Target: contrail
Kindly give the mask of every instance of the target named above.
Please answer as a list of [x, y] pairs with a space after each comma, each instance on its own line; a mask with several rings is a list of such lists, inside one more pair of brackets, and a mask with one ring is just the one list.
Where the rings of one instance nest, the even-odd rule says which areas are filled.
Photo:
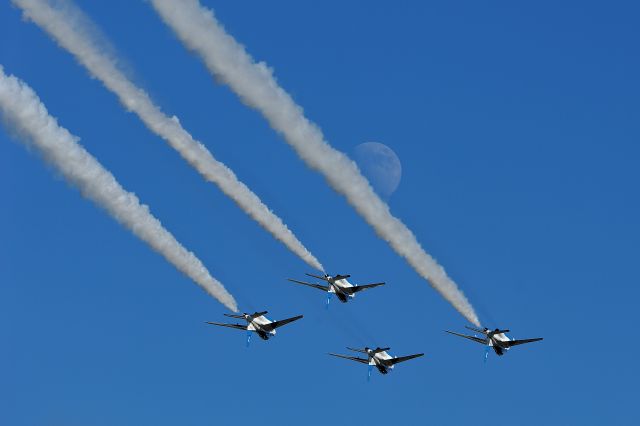
[[354, 162], [325, 142], [321, 130], [304, 116], [302, 108], [295, 103], [289, 94], [279, 86], [267, 65], [262, 62], [257, 63], [231, 35], [227, 34], [222, 26], [216, 19], [212, 11], [201, 6], [198, 0], [151, 0], [152, 5], [164, 21], [187, 47], [199, 54], [211, 73], [219, 80], [229, 85], [245, 104], [260, 111], [274, 129], [283, 135], [286, 141], [311, 168], [323, 174], [327, 181], [337, 192], [341, 193], [356, 210], [393, 249], [400, 255], [447, 300], [473, 324], [480, 325], [473, 308], [454, 282], [434, 259], [424, 251], [414, 235], [401, 221], [392, 215], [389, 208], [375, 193], [366, 179], [362, 176]]
[[323, 266], [302, 244], [288, 227], [225, 165], [214, 158], [204, 145], [194, 139], [181, 125], [176, 117], [168, 117], [153, 102], [149, 95], [137, 86], [118, 68], [116, 58], [107, 53], [106, 43], [102, 41], [95, 26], [84, 13], [67, 1], [59, 1], [54, 5], [46, 0], [13, 0], [13, 3], [22, 9], [26, 18], [30, 19], [43, 29], [61, 46], [72, 54], [96, 78], [117, 96], [126, 109], [137, 114], [147, 127], [171, 145], [193, 167], [208, 181], [213, 182], [243, 210], [291, 251], [313, 268], [323, 271]]
[[236, 302], [219, 281], [215, 280], [196, 256], [184, 248], [162, 225], [149, 211], [148, 206], [142, 205], [134, 194], [126, 191], [102, 165], [78, 143], [78, 138], [59, 125], [56, 119], [50, 115], [34, 91], [25, 83], [14, 76], [7, 76], [0, 64], [0, 112], [11, 128], [16, 130], [25, 144], [37, 148], [48, 162], [55, 166], [69, 182], [78, 187], [83, 195], [107, 211], [113, 218], [126, 227], [178, 269], [231, 310], [238, 311]]

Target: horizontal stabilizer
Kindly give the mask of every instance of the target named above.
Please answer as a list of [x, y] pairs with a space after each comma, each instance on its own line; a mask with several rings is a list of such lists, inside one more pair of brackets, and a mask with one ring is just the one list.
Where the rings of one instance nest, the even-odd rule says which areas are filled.
[[324, 291], [329, 291], [330, 287], [328, 285], [326, 286], [322, 286], [324, 285], [310, 283], [293, 279], [288, 279], [288, 281], [307, 286], [318, 289]]
[[340, 274], [336, 275], [333, 279], [335, 280], [339, 280], [346, 279], [351, 277], [351, 275], [341, 275]]
[[363, 349], [359, 349], [347, 347], [347, 349], [352, 351], [361, 353], [368, 354], [368, 352], [367, 351]]
[[445, 330], [447, 333], [461, 337], [471, 340], [484, 345], [488, 342], [484, 339], [473, 336], [470, 336], [454, 332]]
[[369, 364], [369, 360], [367, 359], [356, 357], [349, 356], [331, 353], [329, 353], [329, 355], [337, 357], [354, 361], [359, 362], [365, 364]]
[[329, 281], [327, 277], [315, 275], [313, 274], [305, 273], [305, 275], [319, 279], [326, 281]]
[[373, 352], [373, 354], [376, 354], [382, 352], [387, 351], [391, 349], [390, 347], [385, 347], [387, 348], [377, 348], [371, 352]]
[[469, 326], [465, 326], [465, 328], [469, 329], [469, 330], [485, 334], [487, 333], [487, 330], [477, 328]]
[[247, 326], [246, 325], [236, 324], [216, 323], [217, 322], [206, 322], [207, 324], [225, 327], [233, 328], [243, 330], [247, 330]]
[[227, 313], [223, 314], [225, 316], [238, 319], [245, 319], [245, 317], [241, 315], [231, 314], [225, 314]]

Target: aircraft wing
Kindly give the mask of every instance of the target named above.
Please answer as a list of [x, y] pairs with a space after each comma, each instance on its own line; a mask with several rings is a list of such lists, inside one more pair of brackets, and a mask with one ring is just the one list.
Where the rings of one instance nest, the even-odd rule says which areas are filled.
[[351, 360], [365, 364], [369, 364], [369, 360], [367, 359], [356, 357], [349, 356], [336, 354], [332, 353], [329, 353], [329, 355], [337, 357], [346, 359]]
[[406, 356], [398, 357], [387, 360], [391, 365], [394, 365], [401, 362], [408, 361], [408, 360], [420, 357], [424, 355], [423, 353], [418, 353], [420, 354], [415, 354]]
[[302, 318], [303, 318], [303, 315], [299, 315], [294, 317], [278, 321], [275, 321], [270, 323], [263, 326], [263, 328], [270, 330], [272, 330]]
[[363, 285], [359, 285], [351, 287], [344, 287], [340, 289], [343, 291], [349, 294], [354, 294], [364, 290], [376, 287], [381, 286], [385, 284], [384, 282], [379, 282], [381, 283], [376, 283]]
[[529, 343], [539, 341], [544, 339], [542, 338], [532, 338], [532, 339], [512, 340], [505, 342], [501, 342], [507, 345], [509, 347], [527, 343]]
[[312, 287], [324, 291], [329, 291], [330, 286], [324, 286], [319, 284], [315, 284], [301, 281], [293, 279], [287, 279], [290, 281], [295, 283]]
[[205, 322], [208, 324], [213, 325], [226, 327], [238, 329], [247, 331], [247, 327], [246, 325], [236, 324], [217, 323], [215, 322]]
[[487, 344], [486, 340], [474, 336], [470, 336], [453, 332], [445, 330], [447, 333], [465, 338], [483, 344]]

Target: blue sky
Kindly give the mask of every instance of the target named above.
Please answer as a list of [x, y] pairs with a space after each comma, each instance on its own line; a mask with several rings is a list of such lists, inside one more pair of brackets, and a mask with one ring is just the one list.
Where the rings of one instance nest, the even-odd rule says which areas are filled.
[[[276, 76], [337, 149], [351, 154], [359, 142], [378, 141], [392, 147], [402, 161], [403, 178], [389, 205], [465, 291], [486, 325], [510, 328], [516, 338], [544, 336], [545, 340], [482, 362], [482, 347], [442, 333], [442, 329], [461, 329], [466, 322], [369, 228], [347, 203], [306, 166], [257, 113], [243, 106], [229, 89], [214, 82], [198, 59], [187, 52], [145, 2], [119, 0], [81, 5], [111, 41], [136, 82], [246, 182], [282, 218], [331, 273], [351, 273], [356, 282], [386, 281], [388, 285], [325, 311], [322, 293], [289, 284], [285, 279], [311, 271], [243, 213], [215, 187], [207, 183], [80, 66], [7, 2], [0, 3], [0, 64], [33, 87], [55, 117], [130, 190], [134, 192], [184, 245], [195, 252], [246, 310], [267, 309], [275, 320], [300, 313], [306, 318], [283, 329], [273, 342], [254, 341], [246, 350], [243, 333], [204, 326], [204, 320], [220, 320], [225, 309], [80, 194], [2, 128], [0, 132], [0, 326], [0, 423], [10, 425], [205, 425], [226, 422], [372, 424], [493, 424], [497, 419], [515, 424], [637, 424], [638, 376], [636, 326], [640, 225], [639, 112], [638, 5], [632, 2], [546, 2], [524, 5], [511, 2], [399, 5], [382, 2], [204, 2], [256, 59], [268, 62]], [[364, 344], [391, 346], [394, 355], [425, 351], [426, 357], [401, 365], [393, 374], [366, 382], [366, 367], [325, 355]]]

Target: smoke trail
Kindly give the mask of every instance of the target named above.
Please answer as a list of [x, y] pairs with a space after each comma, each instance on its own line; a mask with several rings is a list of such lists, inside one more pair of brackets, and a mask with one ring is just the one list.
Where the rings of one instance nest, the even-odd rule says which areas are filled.
[[411, 231], [398, 219], [393, 216], [388, 207], [374, 192], [368, 182], [360, 173], [356, 165], [347, 156], [331, 147], [324, 139], [320, 129], [305, 118], [302, 110], [277, 83], [270, 69], [262, 62], [256, 63], [240, 44], [224, 30], [211, 11], [201, 6], [197, 0], [151, 0], [152, 5], [167, 25], [171, 27], [181, 41], [190, 49], [198, 53], [212, 74], [218, 79], [231, 87], [247, 105], [260, 111], [274, 129], [283, 135], [287, 142], [309, 166], [323, 174], [328, 182], [337, 192], [341, 193], [356, 210], [395, 251], [400, 255], [447, 300], [472, 323], [478, 325], [478, 318], [469, 302], [440, 265], [424, 251]]
[[108, 49], [100, 39], [97, 29], [84, 14], [69, 2], [56, 2], [55, 6], [46, 0], [13, 0], [23, 11], [26, 18], [30, 19], [43, 29], [61, 46], [75, 56], [78, 61], [87, 68], [91, 75], [101, 81], [105, 87], [117, 95], [121, 103], [130, 111], [135, 112], [150, 130], [167, 141], [192, 166], [207, 180], [214, 183], [251, 217], [295, 254], [312, 267], [318, 270], [324, 270], [321, 264], [302, 244], [280, 218], [273, 213], [227, 166], [215, 159], [205, 146], [195, 140], [181, 125], [176, 117], [168, 117], [153, 102], [148, 94], [133, 84], [117, 66], [115, 57], [106, 53]]
[[176, 267], [231, 310], [237, 311], [237, 305], [234, 299], [217, 280], [212, 277], [202, 263], [193, 253], [186, 250], [161, 224], [150, 212], [146, 205], [142, 205], [134, 194], [126, 191], [106, 169], [78, 143], [79, 139], [57, 124], [57, 120], [49, 115], [46, 108], [31, 88], [14, 76], [7, 76], [0, 64], [0, 112], [11, 127], [16, 129], [23, 138], [24, 144], [35, 146], [65, 177], [68, 181], [78, 187], [83, 195], [96, 203]]

